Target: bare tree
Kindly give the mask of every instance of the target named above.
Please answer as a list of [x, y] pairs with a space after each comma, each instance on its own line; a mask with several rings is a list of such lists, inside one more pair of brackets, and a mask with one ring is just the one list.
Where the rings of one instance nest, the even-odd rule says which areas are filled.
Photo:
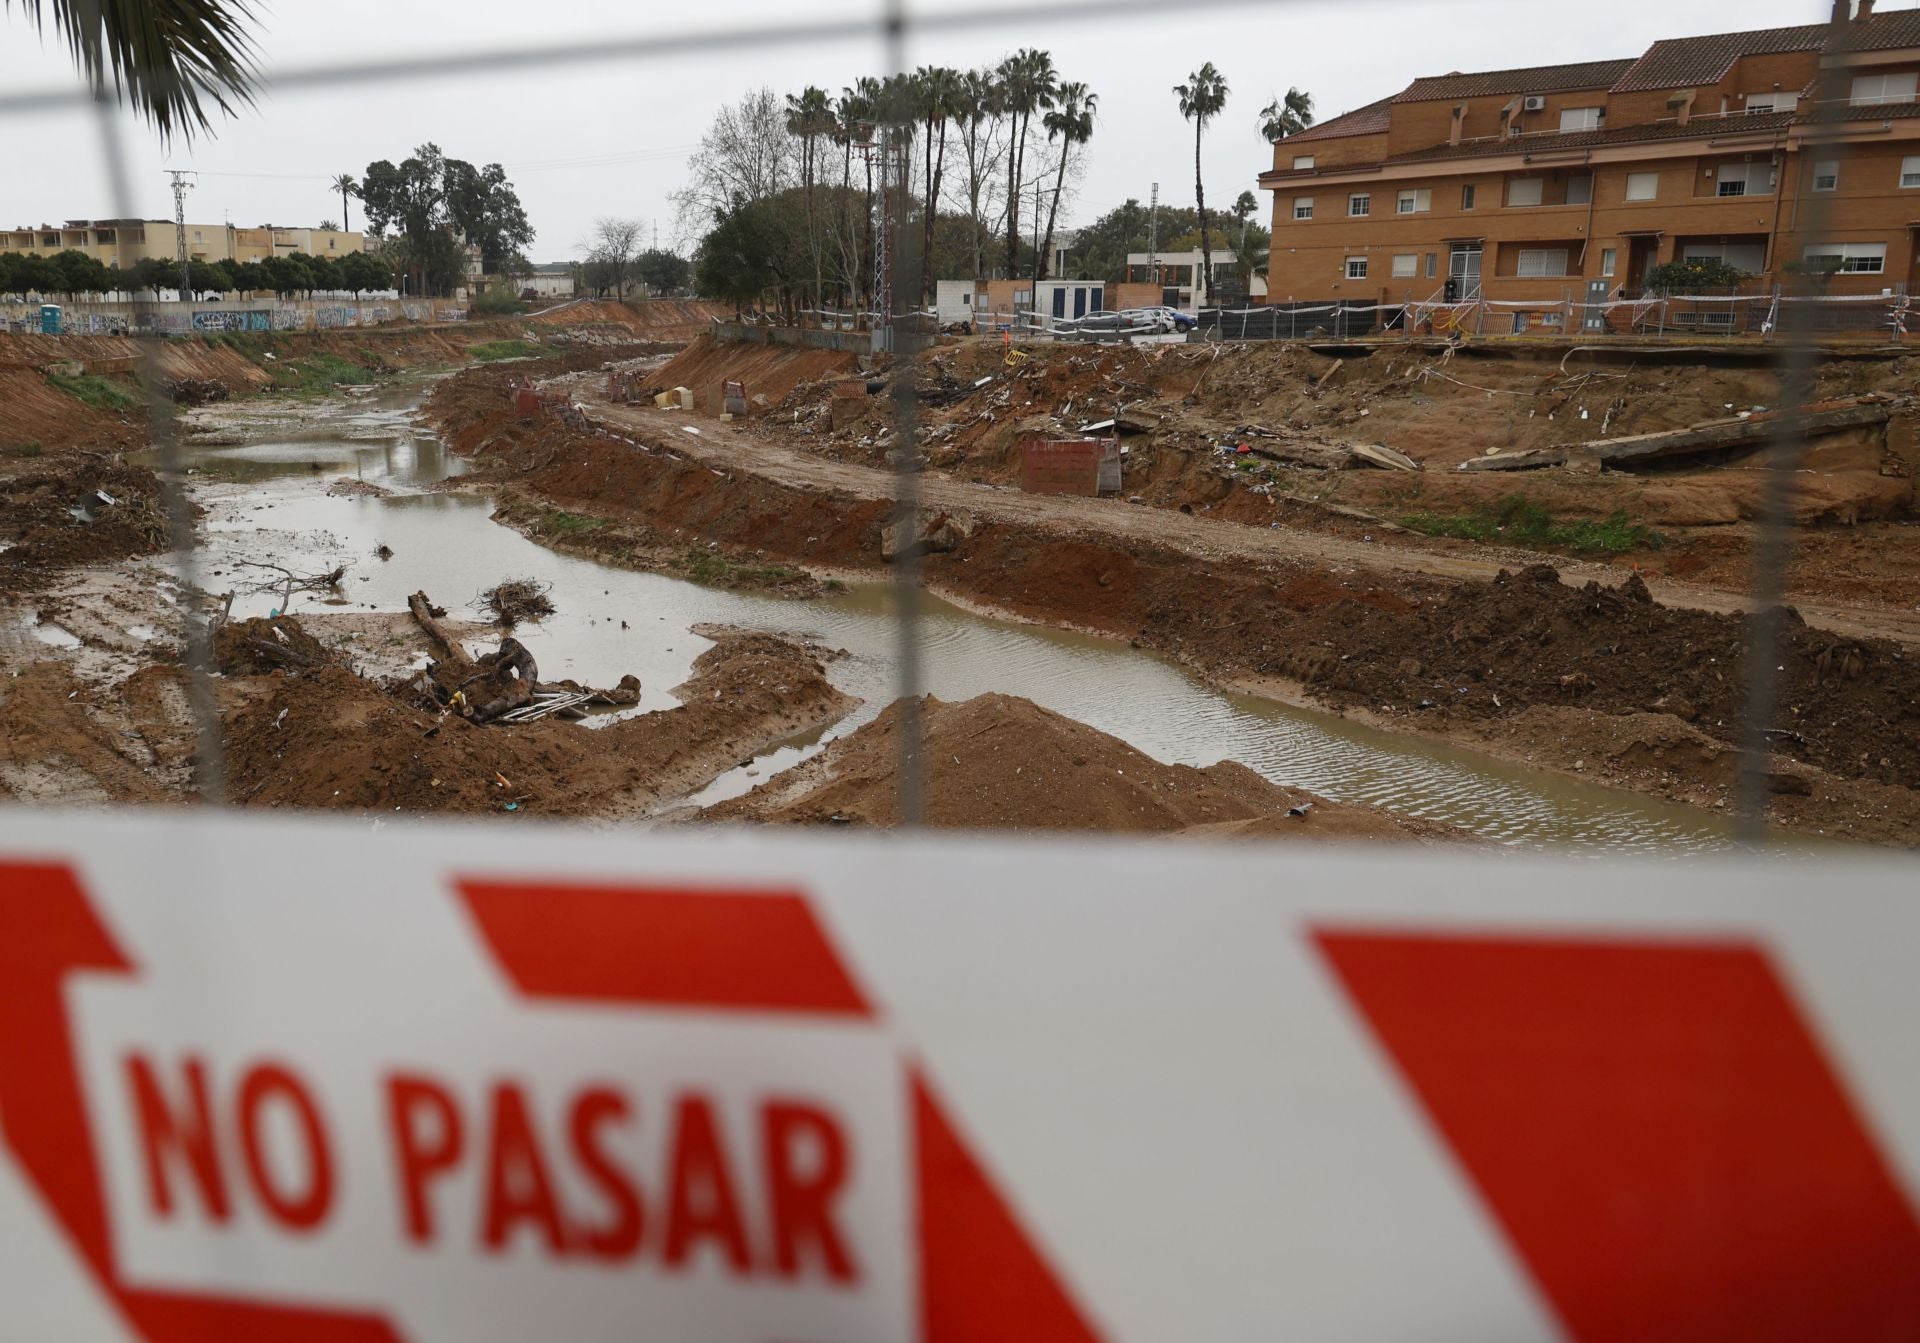
[[677, 226], [683, 242], [695, 241], [711, 227], [716, 213], [741, 204], [754, 204], [802, 182], [801, 147], [788, 129], [788, 112], [783, 97], [764, 87], [719, 110], [688, 163], [689, 178], [685, 186], [670, 195], [677, 208]]
[[974, 280], [985, 277], [985, 240], [996, 194], [996, 172], [1001, 154], [1000, 135], [1007, 117], [1001, 93], [992, 71], [976, 70], [963, 74], [954, 121], [958, 130], [963, 154], [964, 172], [959, 184], [971, 224]]
[[602, 216], [595, 220], [592, 233], [584, 244], [588, 263], [596, 280], [602, 280], [617, 299], [626, 299], [630, 270], [643, 235], [643, 224], [639, 219]]

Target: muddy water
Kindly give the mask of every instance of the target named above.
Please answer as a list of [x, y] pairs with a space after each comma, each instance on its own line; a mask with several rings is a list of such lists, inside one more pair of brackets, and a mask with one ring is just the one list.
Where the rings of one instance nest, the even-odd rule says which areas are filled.
[[[414, 395], [392, 393], [301, 408], [298, 424], [256, 421], [234, 445], [195, 443], [188, 451], [208, 510], [206, 564], [216, 591], [241, 573], [235, 560], [270, 561], [309, 574], [349, 561], [345, 599], [354, 607], [403, 611], [408, 594], [423, 589], [455, 615], [474, 616], [477, 593], [505, 577], [531, 577], [550, 584], [558, 614], [517, 632], [537, 656], [543, 676], [609, 685], [630, 671], [644, 683], [640, 713], [677, 703], [666, 691], [687, 678], [693, 660], [710, 645], [689, 627], [708, 622], [806, 634], [848, 654], [832, 668], [835, 682], [866, 703], [828, 736], [857, 728], [892, 698], [895, 636], [887, 587], [875, 583], [807, 602], [725, 592], [552, 552], [491, 521], [490, 500], [421, 491], [459, 465], [407, 417]], [[1594, 850], [1699, 849], [1724, 843], [1724, 827], [1702, 812], [1366, 728], [1335, 717], [1212, 690], [1156, 657], [1107, 641], [983, 618], [930, 598], [923, 625], [928, 690], [949, 700], [997, 690], [1027, 698], [1117, 736], [1164, 761], [1201, 765], [1232, 758], [1277, 781], [1458, 825], [1502, 842], [1555, 844]], [[816, 739], [788, 744], [718, 780], [701, 801], [738, 793], [820, 748]], [[329, 497], [326, 486], [346, 475], [395, 491], [385, 498]], [[236, 602], [237, 615], [266, 614], [278, 598], [262, 593]], [[295, 612], [315, 607], [314, 598], [296, 597]]]

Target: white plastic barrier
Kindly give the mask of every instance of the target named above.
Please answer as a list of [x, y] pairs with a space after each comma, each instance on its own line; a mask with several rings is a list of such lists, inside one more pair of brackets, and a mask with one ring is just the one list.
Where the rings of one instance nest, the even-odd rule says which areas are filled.
[[1920, 1336], [1920, 983], [1911, 859], [1565, 865], [1518, 857], [1280, 847], [778, 835], [613, 835], [502, 822], [416, 826], [0, 811], [0, 1339], [626, 1340], [1394, 1340], [1908, 1340]]

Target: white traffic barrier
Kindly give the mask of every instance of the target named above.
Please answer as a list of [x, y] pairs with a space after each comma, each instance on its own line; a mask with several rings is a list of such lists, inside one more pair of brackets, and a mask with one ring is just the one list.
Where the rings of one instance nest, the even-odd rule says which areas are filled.
[[1534, 858], [1289, 847], [700, 833], [629, 836], [498, 822], [409, 826], [174, 815], [0, 812], [0, 1339], [919, 1340], [1683, 1340], [1687, 1342], [1920, 1338], [1920, 979], [1910, 968], [1920, 929], [1910, 860], [1561, 864]]

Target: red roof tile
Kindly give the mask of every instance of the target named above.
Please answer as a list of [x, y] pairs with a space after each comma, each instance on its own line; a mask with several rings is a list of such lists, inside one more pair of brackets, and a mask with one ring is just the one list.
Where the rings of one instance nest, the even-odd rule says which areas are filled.
[[1632, 59], [1472, 73], [1453, 72], [1445, 75], [1420, 78], [1392, 100], [1397, 103], [1443, 100], [1511, 94], [1530, 94], [1609, 87], [1635, 63]]
[[1393, 98], [1389, 97], [1315, 125], [1300, 133], [1286, 137], [1283, 143], [1290, 145], [1298, 143], [1338, 138], [1385, 133], [1389, 128], [1390, 110]]
[[1830, 32], [1824, 23], [1792, 27], [1706, 35], [1657, 41], [1612, 87], [1613, 92], [1640, 92], [1717, 84], [1741, 57], [1819, 50]]
[[1444, 159], [1552, 152], [1608, 145], [1686, 138], [1709, 138], [1783, 130], [1796, 120], [1792, 111], [1743, 116], [1694, 118], [1687, 126], [1672, 122], [1630, 125], [1593, 131], [1557, 134], [1547, 133], [1438, 146], [1397, 156], [1388, 163], [1420, 162]]

